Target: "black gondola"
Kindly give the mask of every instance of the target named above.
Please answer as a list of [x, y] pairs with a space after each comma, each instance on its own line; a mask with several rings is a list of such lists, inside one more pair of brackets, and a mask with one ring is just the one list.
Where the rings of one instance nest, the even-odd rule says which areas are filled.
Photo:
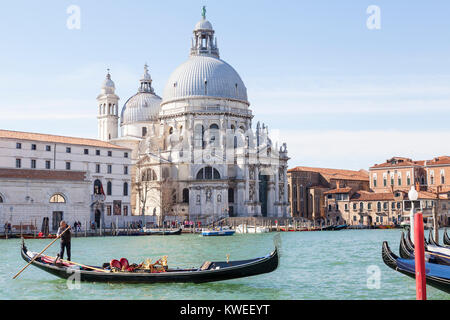
[[[445, 292], [450, 294], [450, 267], [448, 266], [440, 265], [432, 263], [425, 263], [426, 276], [426, 280], [427, 284], [432, 286]], [[382, 258], [385, 264], [389, 267], [412, 278], [415, 278], [415, 265], [414, 260], [410, 259], [404, 259], [400, 258], [393, 253], [390, 249], [387, 242], [384, 240], [382, 247]]]
[[410, 246], [407, 242], [405, 238], [405, 234], [402, 232], [399, 248], [399, 253], [401, 258], [408, 259], [413, 259], [414, 257], [414, 248]]
[[[109, 270], [102, 270], [102, 267], [90, 266], [79, 267], [65, 263], [65, 265], [55, 264], [52, 258], [44, 255], [42, 255], [31, 264], [58, 277], [66, 279], [72, 275], [75, 267], [79, 268], [78, 271], [80, 281], [105, 282], [138, 283], [158, 283], [183, 282], [200, 283], [227, 280], [258, 275], [271, 272], [277, 269], [279, 262], [278, 248], [275, 248], [273, 252], [263, 257], [253, 259], [236, 261], [222, 262], [206, 262], [199, 268], [174, 269], [168, 268], [164, 272], [156, 273], [152, 273], [148, 270], [142, 270], [131, 272], [122, 271], [120, 272], [113, 272]], [[23, 240], [21, 251], [21, 256], [26, 262], [30, 262], [37, 253], [28, 251]]]
[[[425, 258], [427, 262], [438, 264], [450, 266], [450, 255], [444, 254], [446, 253], [432, 251], [428, 248], [432, 248], [432, 246], [428, 247], [425, 247]], [[414, 259], [414, 248], [412, 248], [406, 244], [405, 238], [403, 232], [402, 235], [399, 248], [399, 253], [401, 258], [406, 259]]]
[[428, 239], [428, 243], [435, 246], [439, 246], [438, 242], [437, 244], [433, 236], [434, 228], [430, 228], [429, 233]]
[[447, 229], [445, 227], [444, 234], [443, 243], [446, 245], [450, 246], [450, 238], [447, 233]]

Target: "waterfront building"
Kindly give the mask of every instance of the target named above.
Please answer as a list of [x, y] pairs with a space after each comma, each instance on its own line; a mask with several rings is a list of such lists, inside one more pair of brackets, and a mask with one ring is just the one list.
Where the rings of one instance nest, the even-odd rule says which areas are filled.
[[99, 140], [35, 133], [0, 130], [0, 206], [1, 230], [6, 221], [18, 230], [21, 224], [24, 231], [30, 231], [36, 227], [40, 232], [42, 224], [47, 223], [50, 231], [55, 231], [61, 220], [65, 220], [70, 224], [78, 220], [83, 224], [93, 222], [98, 226], [109, 226], [111, 222], [123, 224], [124, 218], [130, 214], [130, 149]]
[[268, 127], [264, 124], [257, 123], [256, 130], [252, 129], [253, 116], [244, 83], [234, 68], [220, 58], [215, 31], [204, 15], [194, 28], [189, 59], [174, 70], [166, 84], [162, 98], [155, 94], [147, 67], [140, 82], [139, 92], [125, 103], [120, 116], [121, 137], [118, 133], [118, 111], [115, 106], [119, 98], [115, 95], [115, 86], [108, 72], [102, 93], [99, 97], [99, 138], [114, 144], [132, 148], [133, 214], [159, 217], [176, 216], [186, 219], [208, 222], [231, 216], [257, 216], [280, 217], [287, 216], [289, 207], [287, 191], [287, 149], [285, 143], [279, 146], [270, 139]]
[[[313, 189], [322, 191], [323, 204], [324, 212], [316, 215], [304, 214], [300, 216], [316, 221], [321, 215], [327, 223], [337, 224], [346, 223], [350, 225], [390, 225], [400, 223], [403, 217], [408, 216], [411, 209], [411, 203], [408, 198], [408, 192], [413, 185], [418, 191], [419, 197], [415, 205], [417, 209], [422, 211], [425, 216], [432, 216], [434, 211], [438, 216], [438, 220], [441, 225], [450, 225], [450, 185], [447, 178], [450, 173], [450, 156], [441, 156], [430, 160], [414, 160], [402, 157], [394, 157], [381, 164], [376, 164], [369, 168], [368, 181], [371, 185], [365, 184], [362, 189], [356, 184], [328, 183], [323, 183], [323, 178], [318, 175], [320, 171], [332, 173], [334, 169], [323, 169], [298, 167], [289, 170], [289, 174], [293, 179], [289, 181], [293, 191], [290, 195], [292, 210], [294, 214], [305, 208], [311, 208], [310, 203], [313, 198], [310, 191], [308, 195], [310, 199], [302, 197], [304, 188], [309, 182], [309, 190]], [[320, 202], [319, 198], [313, 201]]]
[[326, 199], [330, 198], [332, 193], [337, 201], [346, 200], [348, 201], [349, 193], [359, 190], [365, 190], [369, 191], [369, 179], [367, 171], [363, 170], [356, 171], [352, 170], [304, 167], [299, 166], [288, 170], [288, 174], [289, 194], [292, 217], [299, 217], [318, 222], [326, 222], [332, 219], [333, 210], [328, 206], [333, 204], [328, 204]]

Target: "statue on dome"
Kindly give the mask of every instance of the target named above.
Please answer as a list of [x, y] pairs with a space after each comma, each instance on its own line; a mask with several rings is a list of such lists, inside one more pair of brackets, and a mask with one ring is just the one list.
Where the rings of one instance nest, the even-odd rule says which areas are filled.
[[202, 9], [202, 15], [203, 19], [206, 19], [206, 6], [203, 6]]

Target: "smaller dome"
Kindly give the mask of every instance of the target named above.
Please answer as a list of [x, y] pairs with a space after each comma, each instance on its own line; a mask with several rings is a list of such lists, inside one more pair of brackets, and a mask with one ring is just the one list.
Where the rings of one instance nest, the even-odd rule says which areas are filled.
[[157, 95], [147, 92], [140, 92], [128, 99], [128, 101], [124, 105], [121, 114], [121, 119], [120, 121], [121, 125], [131, 124], [136, 122], [155, 121], [157, 120], [160, 109], [160, 104], [162, 99]]
[[207, 20], [206, 19], [202, 19], [195, 25], [194, 32], [200, 30], [213, 30], [212, 24]]

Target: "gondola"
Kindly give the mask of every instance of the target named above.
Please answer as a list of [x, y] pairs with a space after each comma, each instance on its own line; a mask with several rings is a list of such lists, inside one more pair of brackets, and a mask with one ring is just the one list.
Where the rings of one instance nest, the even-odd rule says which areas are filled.
[[[437, 264], [450, 266], [450, 255], [448, 255], [444, 253], [440, 253], [429, 251], [429, 246], [425, 246], [425, 258], [427, 262], [433, 263]], [[408, 245], [406, 243], [405, 238], [403, 232], [402, 235], [399, 248], [400, 257], [404, 259], [414, 259], [414, 248], [412, 248]]]
[[428, 239], [429, 237], [428, 243], [431, 245], [438, 247], [448, 248], [450, 246], [444, 245], [446, 244], [442, 245], [438, 244], [435, 240], [433, 234], [434, 229], [432, 228], [430, 228], [429, 236]]
[[[201, 283], [226, 280], [253, 276], [271, 272], [277, 269], [279, 262], [279, 257], [278, 250], [276, 247], [273, 252], [263, 257], [247, 260], [206, 262], [198, 268], [167, 268], [160, 272], [153, 273], [149, 270], [137, 270], [133, 272], [123, 271], [115, 272], [94, 266], [81, 266], [65, 261], [55, 264], [54, 258], [48, 256], [42, 255], [32, 262], [33, 265], [58, 277], [66, 279], [74, 274], [74, 269], [78, 273], [80, 281], [103, 282], [136, 283], [173, 283], [177, 282], [186, 283]], [[21, 256], [26, 262], [30, 262], [37, 253], [29, 251], [22, 239]]]
[[[445, 255], [450, 256], [450, 248], [448, 248], [440, 246], [436, 246], [429, 244], [428, 245], [425, 241], [425, 250], [428, 251], [440, 254], [444, 254]], [[405, 238], [405, 242], [407, 246], [409, 251], [414, 251], [414, 245], [411, 240], [410, 236], [410, 232], [409, 229], [407, 235]]]
[[447, 233], [447, 229], [444, 230], [444, 235], [443, 242], [445, 245], [449, 245], [450, 247], [450, 238]]
[[[450, 266], [446, 266], [432, 263], [425, 263], [426, 276], [426, 280], [427, 284], [432, 286], [438, 289], [450, 294]], [[415, 278], [415, 261], [411, 259], [404, 259], [400, 258], [393, 253], [390, 249], [387, 242], [384, 240], [382, 247], [382, 258], [385, 264], [389, 267], [412, 278]]]
[[119, 236], [140, 236], [161, 235], [179, 235], [183, 232], [181, 228], [178, 229], [174, 230], [163, 230], [155, 229], [157, 230], [148, 229], [144, 229], [139, 231], [129, 232], [125, 231], [121, 231], [116, 234]]

